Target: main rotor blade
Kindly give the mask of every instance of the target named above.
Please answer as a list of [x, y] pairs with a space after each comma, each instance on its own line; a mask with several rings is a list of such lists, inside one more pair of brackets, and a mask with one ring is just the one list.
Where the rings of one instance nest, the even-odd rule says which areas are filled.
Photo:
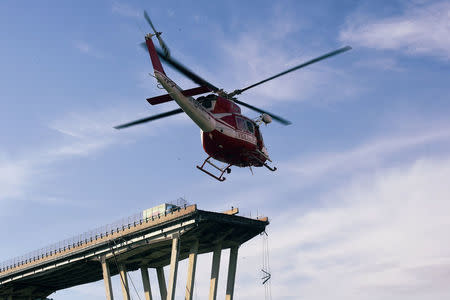
[[[184, 75], [193, 81], [201, 86], [207, 87], [210, 91], [215, 92], [219, 91], [219, 88], [210, 83], [193, 72], [179, 62], [174, 59], [174, 58], [166, 56], [164, 52], [157, 48], [156, 49], [156, 50], [159, 56], [162, 60], [170, 65]], [[140, 43], [141, 47], [146, 51], [148, 51], [147, 46], [145, 42], [141, 42], [143, 43]]]
[[163, 61], [164, 61], [173, 67], [181, 73], [186, 76], [194, 82], [202, 86], [209, 88], [212, 92], [216, 92], [220, 89], [210, 83], [193, 72], [171, 57], [167, 57], [160, 49], [156, 49], [158, 54]]
[[271, 116], [273, 120], [275, 120], [283, 124], [284, 125], [290, 125], [291, 123], [291, 122], [278, 116], [271, 113], [258, 108], [241, 101], [240, 100], [234, 99], [234, 102], [260, 113], [263, 113]]
[[145, 118], [134, 121], [116, 126], [113, 128], [117, 129], [121, 129], [139, 124], [155, 120], [173, 115], [180, 113], [181, 113], [184, 111], [180, 108], [174, 110], [159, 114]]
[[157, 34], [157, 32], [150, 18], [145, 10], [144, 11], [144, 17], [149, 24], [152, 28], [155, 34]]
[[345, 47], [341, 48], [323, 55], [313, 59], [280, 73], [268, 78], [256, 83], [242, 89], [240, 89], [236, 90], [229, 95], [233, 95], [232, 96], [240, 94], [245, 91], [256, 86], [281, 76], [294, 71], [312, 64], [325, 59], [336, 55], [347, 51], [353, 49], [349, 46]]

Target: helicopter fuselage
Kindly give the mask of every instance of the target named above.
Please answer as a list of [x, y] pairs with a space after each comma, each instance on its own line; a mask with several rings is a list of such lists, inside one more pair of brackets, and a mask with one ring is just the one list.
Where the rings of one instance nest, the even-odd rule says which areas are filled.
[[269, 159], [258, 124], [249, 118], [241, 114], [241, 110], [239, 106], [231, 100], [215, 94], [211, 94], [196, 98], [184, 96], [180, 87], [163, 73], [155, 69], [155, 76], [158, 81], [167, 91], [185, 113], [198, 125], [201, 130], [201, 138], [203, 147], [206, 153], [211, 157], [217, 160], [231, 165], [235, 165], [241, 167], [247, 167], [251, 166], [260, 167]]

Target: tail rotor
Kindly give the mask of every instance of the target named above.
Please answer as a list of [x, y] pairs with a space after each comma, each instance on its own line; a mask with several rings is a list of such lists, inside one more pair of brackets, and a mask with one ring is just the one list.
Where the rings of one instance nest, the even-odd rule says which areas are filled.
[[144, 17], [153, 30], [154, 34], [157, 38], [160, 45], [163, 50], [165, 56], [168, 58], [170, 57], [170, 51], [169, 49], [161, 37], [162, 32], [158, 32], [154, 26], [150, 18], [145, 10], [144, 11]]

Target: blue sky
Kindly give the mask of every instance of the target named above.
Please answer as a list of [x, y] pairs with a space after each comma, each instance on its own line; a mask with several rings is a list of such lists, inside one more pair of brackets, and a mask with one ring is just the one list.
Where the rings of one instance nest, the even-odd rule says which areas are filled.
[[[219, 211], [238, 205], [244, 215], [266, 214], [272, 220], [268, 230], [271, 248], [272, 294], [274, 299], [327, 299], [331, 296], [350, 299], [441, 299], [449, 296], [450, 247], [449, 230], [450, 123], [449, 119], [450, 6], [446, 1], [258, 1], [257, 8], [253, 2], [170, 1], [154, 3], [147, 1], [82, 1], [75, 4], [59, 1], [1, 1], [0, 9], [0, 66], [0, 235], [9, 239], [0, 248], [0, 261], [31, 251], [164, 202], [170, 202], [182, 197], [204, 209]], [[163, 93], [155, 86], [149, 56], [138, 46], [149, 29], [142, 17], [143, 8], [147, 10], [175, 57], [205, 78], [228, 91], [248, 85], [314, 57], [346, 45], [351, 45], [353, 50], [244, 93], [239, 99], [281, 115], [294, 123], [288, 127], [272, 124], [262, 129], [266, 145], [278, 171], [234, 169], [224, 184], [216, 182], [194, 168], [206, 157], [201, 147], [199, 129], [183, 115], [120, 131], [113, 130], [114, 125], [175, 108], [173, 103], [150, 108], [145, 98]], [[241, 248], [235, 299], [262, 298], [264, 290], [260, 283], [261, 241], [257, 238]], [[104, 294], [103, 282], [56, 292], [56, 299], [97, 299]], [[208, 276], [197, 276], [197, 299], [206, 299]], [[184, 88], [194, 87], [193, 83], [167, 67], [167, 74]], [[209, 274], [210, 256], [199, 258], [199, 269]], [[184, 291], [186, 264], [180, 266], [179, 296]], [[120, 282], [114, 280], [115, 292], [120, 297]], [[139, 273], [132, 273], [133, 279], [140, 286]], [[244, 110], [249, 117], [256, 117], [256, 113]], [[222, 268], [221, 279], [226, 278], [226, 268]], [[218, 291], [224, 295], [223, 281]]]

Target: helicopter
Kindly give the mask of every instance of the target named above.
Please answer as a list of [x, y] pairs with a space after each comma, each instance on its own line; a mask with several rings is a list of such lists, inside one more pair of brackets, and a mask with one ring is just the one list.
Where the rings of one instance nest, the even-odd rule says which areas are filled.
[[[241, 89], [237, 89], [229, 93], [215, 86], [190, 70], [172, 57], [169, 49], [161, 37], [162, 32], [156, 30], [146, 11], [144, 11], [144, 17], [154, 32], [145, 35], [145, 42], [140, 44], [149, 52], [154, 71], [154, 76], [159, 84], [166, 90], [167, 94], [146, 99], [152, 105], [156, 105], [174, 100], [180, 108], [113, 127], [120, 129], [152, 121], [185, 112], [191, 120], [201, 129], [201, 140], [204, 150], [208, 156], [197, 168], [218, 181], [225, 181], [224, 173], [231, 173], [231, 166], [246, 167], [265, 167], [271, 171], [277, 171], [276, 167], [270, 166], [268, 162], [272, 162], [263, 141], [260, 125], [276, 121], [284, 125], [290, 125], [290, 121], [239, 100], [235, 97], [250, 89], [281, 76], [325, 59], [350, 50], [351, 46], [346, 46], [310, 60], [294, 67]], [[167, 76], [160, 60], [171, 66], [200, 86], [184, 90]], [[242, 114], [240, 105], [262, 114], [255, 120]], [[157, 39], [162, 49], [156, 48], [153, 42], [153, 36]], [[213, 160], [225, 163], [224, 167], [219, 166]], [[195, 98], [193, 96], [200, 95], [208, 93], [208, 95]], [[213, 171], [206, 169], [207, 164]]]

